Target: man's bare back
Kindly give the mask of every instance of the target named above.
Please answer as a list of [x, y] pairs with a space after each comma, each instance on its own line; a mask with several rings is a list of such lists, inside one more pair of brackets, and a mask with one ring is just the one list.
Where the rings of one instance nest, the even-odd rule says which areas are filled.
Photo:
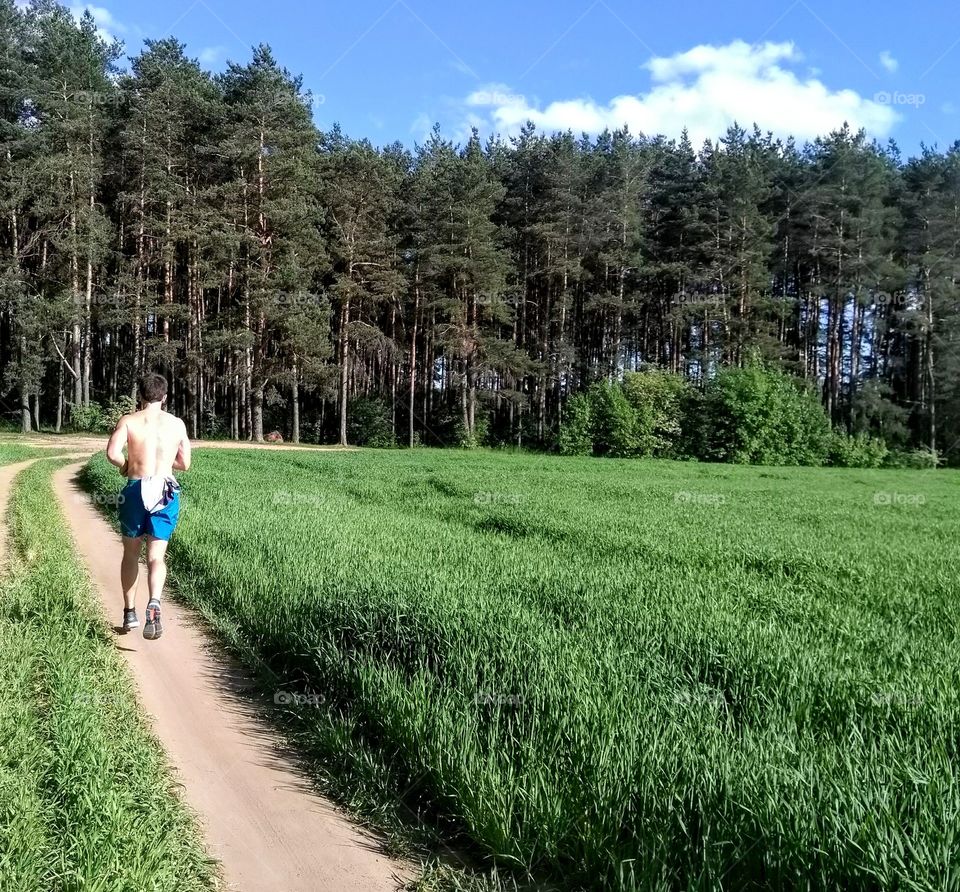
[[126, 463], [120, 470], [130, 479], [158, 476], [169, 476], [176, 470], [184, 470], [189, 467], [190, 455], [190, 444], [183, 421], [154, 404], [122, 417], [108, 445], [108, 456], [112, 449], [119, 453], [126, 445], [127, 452]]

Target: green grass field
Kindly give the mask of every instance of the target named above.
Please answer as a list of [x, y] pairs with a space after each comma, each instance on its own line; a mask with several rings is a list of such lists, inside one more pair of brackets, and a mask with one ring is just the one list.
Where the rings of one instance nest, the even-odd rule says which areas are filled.
[[[205, 857], [197, 829], [175, 793], [162, 751], [142, 718], [121, 659], [110, 638], [80, 564], [65, 544], [70, 540], [50, 487], [50, 475], [59, 462], [42, 460], [18, 476], [8, 517], [12, 533], [12, 566], [0, 582], [0, 792], [0, 889], [22, 892], [133, 892], [193, 892], [215, 888], [215, 868]], [[50, 453], [5, 447], [0, 450], [0, 464]]]
[[[184, 515], [172, 548], [173, 571], [182, 597], [200, 606], [234, 645], [278, 674], [277, 695], [309, 730], [304, 743], [332, 770], [388, 791], [489, 864], [566, 889], [773, 888], [955, 889], [960, 885], [960, 698], [960, 559], [955, 545], [960, 513], [958, 473], [762, 468], [424, 451], [325, 454], [200, 451], [184, 481]], [[101, 458], [90, 467], [90, 485], [115, 492], [117, 475]]]

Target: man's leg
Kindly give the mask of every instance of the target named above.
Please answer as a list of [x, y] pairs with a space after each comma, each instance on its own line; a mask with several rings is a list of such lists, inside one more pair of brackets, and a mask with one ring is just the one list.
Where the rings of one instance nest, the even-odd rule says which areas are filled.
[[152, 640], [159, 638], [163, 630], [160, 612], [160, 601], [166, 577], [165, 555], [168, 541], [148, 536], [147, 541], [147, 554], [149, 599], [145, 615], [144, 638]]
[[149, 600], [160, 600], [165, 582], [167, 573], [165, 558], [168, 542], [148, 535], [147, 542], [147, 555]]
[[136, 592], [139, 575], [139, 558], [144, 537], [123, 537], [123, 554], [121, 566], [121, 580], [125, 609], [134, 609]]

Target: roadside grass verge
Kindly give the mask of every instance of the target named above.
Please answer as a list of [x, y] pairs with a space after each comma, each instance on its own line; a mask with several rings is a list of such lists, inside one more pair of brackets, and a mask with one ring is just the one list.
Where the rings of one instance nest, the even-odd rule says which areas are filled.
[[162, 750], [140, 712], [125, 667], [108, 634], [84, 569], [69, 547], [70, 535], [57, 508], [50, 475], [63, 461], [40, 461], [17, 476], [8, 513], [12, 558], [10, 573], [0, 581], [0, 754], [0, 887], [15, 890], [194, 892], [218, 888], [215, 866], [205, 855], [195, 823], [179, 799]]
[[[567, 889], [955, 889], [960, 881], [960, 640], [959, 473], [724, 466], [430, 451], [282, 455], [239, 451], [197, 454], [194, 471], [184, 476], [184, 515], [170, 549], [178, 593], [202, 611], [251, 666], [294, 722], [301, 748], [344, 801], [385, 820], [406, 810], [500, 875]], [[117, 477], [101, 458], [88, 466], [88, 483], [104, 495], [116, 491]]]
[[0, 466], [16, 463], [41, 456], [51, 454], [46, 450], [14, 443], [0, 442]]

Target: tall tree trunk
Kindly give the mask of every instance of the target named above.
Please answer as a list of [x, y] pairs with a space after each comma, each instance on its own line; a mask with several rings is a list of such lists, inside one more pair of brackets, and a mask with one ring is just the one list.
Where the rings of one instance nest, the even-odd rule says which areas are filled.
[[84, 328], [82, 351], [82, 398], [84, 407], [89, 406], [91, 385], [90, 380], [92, 372], [92, 324], [93, 254], [94, 235], [93, 231], [95, 211], [94, 125], [93, 116], [93, 94], [90, 92], [88, 100], [88, 202], [89, 218], [87, 226], [87, 256], [83, 322]]
[[134, 292], [134, 303], [132, 324], [134, 345], [133, 352], [133, 378], [130, 395], [136, 400], [137, 394], [137, 382], [142, 372], [142, 320], [141, 316], [146, 276], [146, 263], [145, 248], [146, 244], [145, 209], [146, 205], [145, 160], [147, 136], [147, 122], [144, 114], [141, 132], [141, 158], [139, 184], [140, 188], [138, 206], [139, 214], [137, 240], [136, 282]]
[[420, 283], [419, 260], [415, 274], [413, 320], [410, 347], [409, 374], [409, 407], [408, 430], [408, 446], [413, 449], [415, 443], [415, 431], [414, 426], [417, 365], [417, 341], [420, 304]]
[[240, 411], [240, 387], [239, 376], [236, 370], [236, 351], [231, 350], [229, 362], [231, 389], [230, 393], [231, 411], [231, 438], [238, 441], [240, 437], [240, 427], [239, 423]]
[[86, 284], [84, 306], [84, 332], [82, 350], [83, 357], [82, 368], [82, 398], [84, 407], [89, 406], [90, 400], [92, 365], [92, 315], [93, 265], [89, 258], [87, 264]]
[[263, 384], [253, 388], [251, 392], [252, 439], [258, 442], [263, 442], [264, 438], [263, 431], [263, 408], [264, 388]]
[[929, 448], [935, 452], [937, 441], [936, 387], [934, 359], [934, 315], [932, 290], [929, 280], [929, 269], [925, 274], [927, 278], [925, 291], [926, 295], [925, 358], [925, 374], [928, 392], [929, 406]]
[[[29, 391], [25, 372], [21, 371], [20, 389], [20, 400], [22, 433], [31, 433], [31, 423], [30, 400]], [[27, 359], [27, 340], [25, 335], [21, 335], [19, 346], [20, 352], [20, 366], [22, 371], [24, 369]]]
[[300, 442], [300, 406], [298, 357], [294, 352], [292, 364], [292, 383], [291, 388], [292, 410], [292, 427], [291, 438], [292, 442], [296, 444]]
[[472, 433], [470, 422], [469, 410], [467, 393], [468, 387], [467, 361], [464, 359], [463, 364], [462, 381], [459, 389], [460, 395], [462, 423], [466, 437], [470, 437]]
[[[29, 390], [29, 381], [26, 368], [27, 354], [27, 340], [25, 334], [21, 334], [18, 345], [19, 351], [19, 390], [20, 396], [22, 433], [30, 433]], [[11, 210], [11, 231], [14, 274], [19, 280], [20, 273], [19, 232], [18, 217], [16, 211]], [[18, 326], [15, 311], [12, 316], [15, 331]], [[10, 152], [8, 148], [7, 155], [8, 164], [12, 164]]]
[[64, 383], [63, 362], [58, 363], [58, 382], [57, 401], [55, 423], [55, 432], [60, 433], [62, 428], [64, 399]]
[[[339, 407], [340, 411], [339, 426], [339, 445], [347, 446], [347, 415], [349, 391], [349, 351], [348, 330], [350, 322], [350, 301], [349, 296], [344, 298], [341, 310], [339, 355], [340, 367]], [[352, 280], [352, 262], [350, 272]]]
[[80, 296], [78, 242], [75, 185], [75, 172], [71, 169], [69, 177], [71, 200], [70, 220], [71, 246], [70, 268], [71, 272], [71, 288], [73, 303], [72, 339], [69, 353], [74, 382], [73, 404], [80, 407], [83, 402], [81, 347], [82, 330], [81, 326], [82, 308]]

